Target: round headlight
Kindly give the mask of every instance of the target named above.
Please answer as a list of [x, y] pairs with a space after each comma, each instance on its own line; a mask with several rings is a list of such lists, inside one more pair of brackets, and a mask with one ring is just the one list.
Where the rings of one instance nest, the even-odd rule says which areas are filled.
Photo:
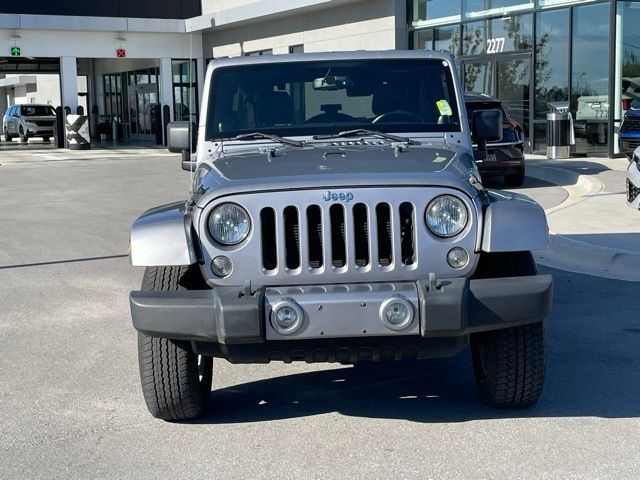
[[209, 230], [214, 239], [222, 245], [234, 245], [244, 241], [249, 234], [251, 223], [248, 213], [241, 206], [231, 203], [225, 203], [218, 206], [211, 212], [208, 222]]
[[463, 201], [456, 197], [451, 195], [442, 195], [431, 201], [428, 206], [425, 215], [428, 228], [435, 234], [442, 237], [451, 237], [459, 234], [466, 226], [468, 218], [468, 214], [467, 209]]

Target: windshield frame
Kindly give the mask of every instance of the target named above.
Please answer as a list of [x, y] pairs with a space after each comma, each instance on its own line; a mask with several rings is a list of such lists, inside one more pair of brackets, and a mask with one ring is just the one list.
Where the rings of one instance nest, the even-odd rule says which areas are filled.
[[260, 126], [259, 130], [263, 133], [285, 137], [311, 137], [317, 135], [336, 135], [342, 131], [360, 129], [377, 130], [384, 133], [395, 134], [404, 133], [429, 134], [460, 133], [466, 131], [463, 122], [464, 116], [459, 97], [462, 93], [458, 90], [456, 82], [457, 78], [450, 62], [440, 58], [364, 58], [360, 59], [318, 59], [282, 61], [275, 63], [264, 63], [233, 65], [220, 65], [213, 69], [207, 94], [208, 100], [206, 115], [205, 141], [233, 140], [234, 137], [255, 131], [258, 127], [253, 127], [241, 130], [236, 130], [220, 133], [215, 126], [216, 91], [220, 76], [231, 70], [278, 68], [302, 63], [311, 64], [351, 64], [359, 62], [367, 63], [378, 62], [393, 62], [418, 64], [433, 63], [440, 63], [445, 75], [446, 87], [449, 92], [449, 104], [453, 112], [452, 117], [453, 121], [449, 124], [421, 123], [382, 123], [358, 122], [334, 123], [330, 125], [316, 124], [289, 126]]

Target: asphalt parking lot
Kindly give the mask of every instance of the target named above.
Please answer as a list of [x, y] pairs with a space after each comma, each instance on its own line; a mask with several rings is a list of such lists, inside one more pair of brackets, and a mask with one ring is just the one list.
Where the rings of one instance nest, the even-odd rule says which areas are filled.
[[[214, 363], [213, 413], [195, 422], [172, 424], [153, 419], [146, 410], [139, 385], [135, 335], [129, 317], [128, 292], [139, 287], [143, 271], [130, 267], [127, 256], [129, 226], [144, 209], [185, 198], [190, 176], [180, 170], [178, 157], [117, 155], [80, 160], [5, 162], [8, 157], [0, 153], [0, 383], [0, 479], [79, 478], [545, 478], [637, 478], [640, 471], [640, 355], [640, 317], [637, 312], [637, 284], [542, 267], [556, 277], [555, 305], [548, 323], [548, 359], [546, 388], [538, 405], [526, 410], [498, 410], [481, 404], [476, 394], [468, 351], [451, 360], [391, 364], [369, 369], [320, 364], [232, 365], [221, 360]], [[530, 178], [522, 190], [545, 206], [561, 202], [566, 194], [561, 188]]]

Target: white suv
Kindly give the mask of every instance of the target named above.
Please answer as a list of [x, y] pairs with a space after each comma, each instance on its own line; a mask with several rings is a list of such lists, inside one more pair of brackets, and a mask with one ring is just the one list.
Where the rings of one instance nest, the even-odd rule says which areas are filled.
[[11, 141], [13, 137], [20, 137], [21, 141], [26, 143], [30, 137], [42, 137], [45, 142], [49, 142], [54, 133], [56, 118], [55, 110], [49, 105], [25, 104], [27, 105], [14, 105], [9, 107], [5, 113], [3, 119], [3, 132], [6, 141]]

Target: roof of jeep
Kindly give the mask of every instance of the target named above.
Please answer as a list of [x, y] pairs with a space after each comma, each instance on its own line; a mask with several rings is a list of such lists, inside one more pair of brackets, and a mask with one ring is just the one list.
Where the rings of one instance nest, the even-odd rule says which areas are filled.
[[218, 59], [212, 60], [209, 64], [209, 68], [215, 68], [223, 66], [240, 66], [245, 65], [282, 63], [316, 61], [339, 60], [392, 59], [439, 59], [453, 62], [453, 58], [449, 52], [443, 51], [421, 50], [396, 50], [370, 51], [360, 50], [358, 51], [324, 52], [318, 53], [277, 54], [273, 55], [251, 56], [243, 56]]

